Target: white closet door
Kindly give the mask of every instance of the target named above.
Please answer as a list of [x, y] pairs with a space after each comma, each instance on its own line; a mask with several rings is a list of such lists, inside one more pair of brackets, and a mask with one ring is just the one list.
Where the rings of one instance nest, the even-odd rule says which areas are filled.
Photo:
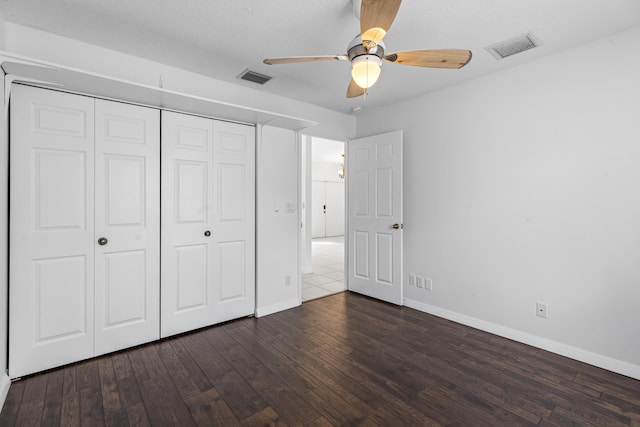
[[326, 212], [326, 220], [325, 233], [326, 237], [344, 236], [345, 224], [345, 187], [343, 182], [326, 182], [326, 195], [325, 202], [327, 207]]
[[213, 238], [214, 320], [220, 322], [253, 314], [255, 310], [255, 127], [217, 121], [214, 125], [214, 181]]
[[213, 240], [211, 236], [213, 221], [213, 120], [192, 116], [162, 111], [162, 199], [161, 254], [162, 258], [161, 273], [161, 336], [165, 337], [214, 323], [213, 318]]
[[312, 207], [311, 205], [312, 213], [312, 238], [322, 238], [326, 237], [326, 211], [325, 206], [326, 188], [324, 181], [312, 181]]
[[94, 142], [94, 99], [19, 85], [13, 85], [11, 95], [10, 242], [9, 373], [12, 378], [94, 356], [94, 181], [93, 170]]
[[157, 339], [159, 332], [160, 207], [159, 187], [160, 173], [160, 110], [96, 99], [95, 104], [96, 151], [95, 158], [95, 226], [94, 245], [96, 249], [95, 314], [95, 356]]

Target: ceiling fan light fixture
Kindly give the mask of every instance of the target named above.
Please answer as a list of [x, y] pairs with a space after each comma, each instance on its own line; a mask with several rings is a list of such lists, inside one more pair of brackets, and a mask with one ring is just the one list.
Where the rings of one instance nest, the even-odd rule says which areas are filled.
[[364, 89], [367, 89], [373, 86], [377, 81], [380, 75], [382, 62], [381, 58], [376, 55], [360, 55], [352, 60], [352, 76], [357, 85]]

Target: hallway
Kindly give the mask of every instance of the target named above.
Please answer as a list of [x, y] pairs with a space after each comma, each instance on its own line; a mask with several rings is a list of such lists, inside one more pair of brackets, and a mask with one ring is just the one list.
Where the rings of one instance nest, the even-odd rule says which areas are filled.
[[344, 263], [344, 236], [338, 236], [329, 238], [318, 238], [312, 240], [312, 261], [313, 273], [303, 274], [302, 293], [302, 301], [304, 302], [336, 293], [346, 290]]

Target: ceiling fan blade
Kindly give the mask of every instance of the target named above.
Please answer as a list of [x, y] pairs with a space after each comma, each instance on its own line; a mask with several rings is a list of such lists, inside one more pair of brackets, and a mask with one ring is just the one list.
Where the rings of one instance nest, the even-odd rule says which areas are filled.
[[353, 98], [358, 97], [365, 94], [366, 90], [357, 85], [355, 81], [352, 78], [351, 81], [347, 89], [346, 97], [349, 98]]
[[398, 52], [385, 55], [384, 59], [389, 62], [406, 65], [433, 68], [458, 69], [464, 66], [471, 60], [472, 52], [467, 50], [441, 49], [443, 50], [419, 50]]
[[325, 56], [301, 56], [291, 57], [269, 58], [264, 59], [264, 63], [269, 65], [282, 64], [293, 63], [312, 62], [332, 60], [348, 60], [348, 55], [327, 55]]
[[382, 40], [391, 26], [395, 18], [401, 4], [401, 0], [362, 0], [360, 15], [360, 26], [363, 41], [371, 41], [377, 44]]

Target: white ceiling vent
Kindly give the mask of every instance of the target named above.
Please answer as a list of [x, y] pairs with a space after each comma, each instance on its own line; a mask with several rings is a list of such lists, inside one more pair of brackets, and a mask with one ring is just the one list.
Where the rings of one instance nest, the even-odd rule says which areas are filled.
[[497, 59], [502, 59], [539, 46], [538, 42], [531, 32], [493, 45], [486, 48], [486, 50], [490, 53]]
[[267, 75], [262, 74], [246, 69], [237, 78], [259, 84], [264, 84], [273, 78]]

